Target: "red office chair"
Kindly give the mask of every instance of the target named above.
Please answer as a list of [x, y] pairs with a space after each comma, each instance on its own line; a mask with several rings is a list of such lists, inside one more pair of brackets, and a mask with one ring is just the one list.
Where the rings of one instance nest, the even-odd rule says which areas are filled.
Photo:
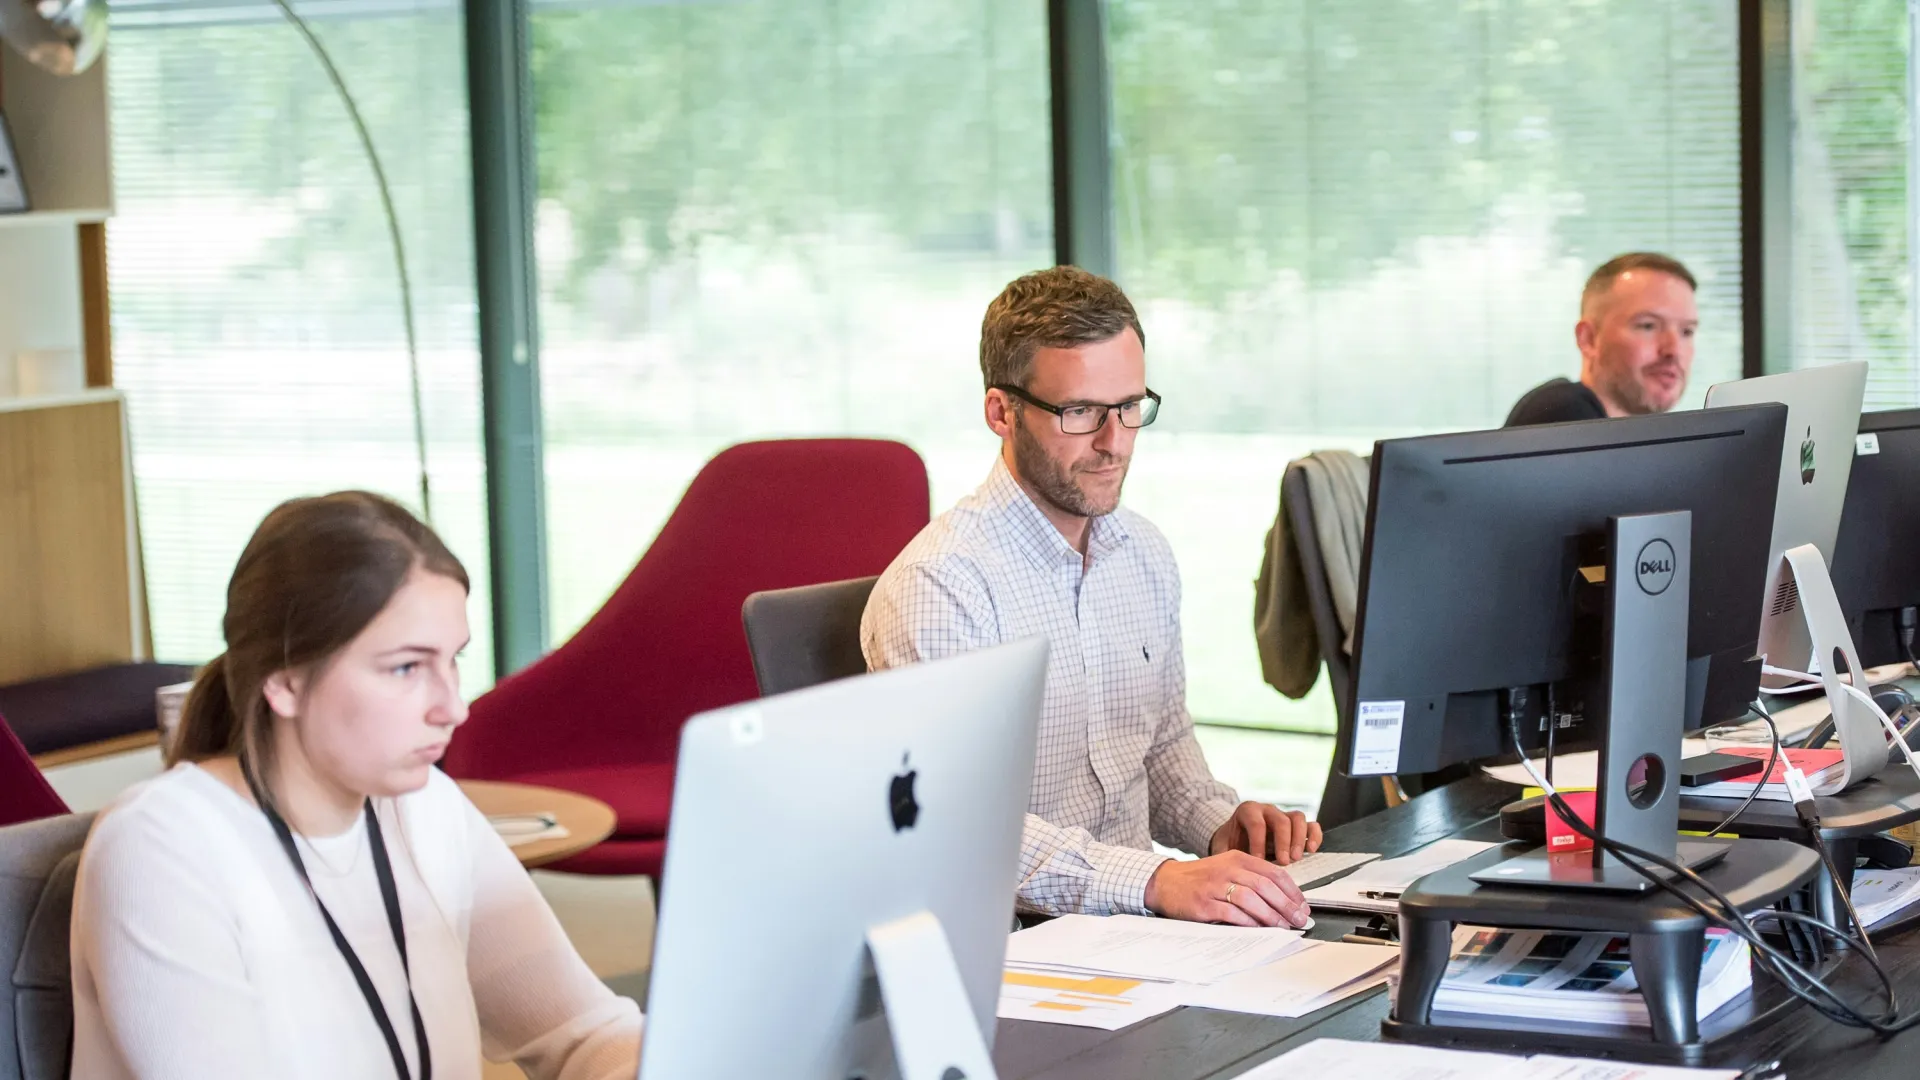
[[897, 442], [860, 439], [796, 439], [745, 443], [728, 448], [704, 466], [649, 549], [604, 606], [567, 642], [471, 703], [470, 718], [454, 739], [444, 767], [455, 777], [519, 781], [578, 791], [611, 804], [618, 820], [610, 839], [553, 867], [582, 873], [658, 875], [663, 859], [680, 727], [695, 713], [756, 698], [757, 686], [739, 612], [753, 592], [878, 574], [930, 518], [925, 465], [914, 450]]
[[69, 813], [69, 808], [53, 789], [9, 726], [0, 717], [0, 827]]

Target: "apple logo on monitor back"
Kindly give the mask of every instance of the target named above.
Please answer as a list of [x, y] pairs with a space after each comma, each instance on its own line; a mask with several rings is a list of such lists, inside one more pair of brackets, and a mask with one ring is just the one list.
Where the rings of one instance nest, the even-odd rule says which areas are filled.
[[909, 754], [903, 753], [902, 768], [908, 770], [893, 777], [890, 786], [889, 801], [893, 829], [897, 832], [915, 827], [920, 809], [913, 790], [918, 771], [907, 768]]
[[1800, 447], [1800, 475], [1803, 485], [1811, 484], [1815, 475], [1815, 463], [1814, 459], [1815, 443], [1811, 436], [1811, 430], [1809, 426], [1807, 436]]

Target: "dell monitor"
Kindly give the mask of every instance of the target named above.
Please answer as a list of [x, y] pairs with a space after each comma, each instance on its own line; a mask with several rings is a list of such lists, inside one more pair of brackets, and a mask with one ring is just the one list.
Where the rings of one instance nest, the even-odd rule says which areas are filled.
[[1375, 445], [1354, 640], [1350, 714], [1340, 726], [1335, 761], [1349, 776], [1423, 772], [1499, 756], [1511, 748], [1507, 720], [1513, 690], [1526, 687], [1524, 734], [1544, 742], [1547, 704], [1569, 743], [1593, 741], [1585, 717], [1600, 665], [1606, 531], [1611, 517], [1679, 510], [1691, 511], [1691, 572], [1685, 635], [1687, 729], [1735, 719], [1757, 695], [1759, 669], [1754, 657], [1761, 614], [1754, 603], [1767, 572], [1777, 473], [1787, 409], [1773, 404], [1381, 441]]
[[1914, 542], [1920, 539], [1920, 408], [1864, 414], [1860, 419], [1856, 451], [1831, 565], [1831, 578], [1862, 666], [1872, 667], [1913, 661], [1916, 628], [1920, 628], [1920, 558], [1914, 555]]
[[1598, 745], [1598, 784], [1591, 826], [1606, 843], [1572, 857], [1537, 850], [1470, 874], [1479, 884], [1631, 892], [1655, 888], [1654, 871], [1619, 859], [1618, 844], [1700, 868], [1726, 855], [1727, 841], [1678, 841], [1678, 788], [1682, 730], [1736, 717], [1758, 691], [1756, 593], [1765, 579], [1777, 473], [1787, 409], [1771, 404], [1379, 442], [1375, 447], [1355, 635], [1350, 710], [1336, 743], [1336, 759], [1349, 774], [1421, 772], [1532, 748], [1566, 726], [1570, 742]]
[[1047, 658], [1045, 639], [1032, 638], [951, 658], [843, 680], [697, 715], [683, 729], [673, 799], [639, 1080], [721, 1080], [774, 1076], [803, 1080], [985, 1078], [1019, 869], [1018, 852], [1029, 797]]
[[[1801, 584], [1788, 564], [1787, 553], [1804, 545], [1812, 545], [1826, 564], [1831, 564], [1854, 456], [1855, 439], [1864, 392], [1867, 365], [1863, 362], [1838, 363], [1713, 385], [1705, 398], [1707, 408], [1775, 402], [1787, 405], [1788, 413], [1778, 476], [1767, 579], [1764, 590], [1754, 597], [1763, 612], [1758, 649], [1772, 666], [1803, 672], [1819, 670], [1832, 661], [1817, 657], [1809, 616], [1818, 614], [1801, 605]], [[1790, 685], [1784, 678], [1768, 676], [1761, 685], [1774, 688]]]

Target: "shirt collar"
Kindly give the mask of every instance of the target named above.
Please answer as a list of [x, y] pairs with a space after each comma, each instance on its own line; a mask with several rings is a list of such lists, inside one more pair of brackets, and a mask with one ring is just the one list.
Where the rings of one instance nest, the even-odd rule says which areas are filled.
[[1088, 558], [1084, 560], [1040, 509], [1011, 473], [1002, 456], [996, 455], [992, 469], [980, 492], [987, 505], [1010, 523], [1021, 547], [1038, 565], [1045, 566], [1067, 563], [1096, 562], [1123, 546], [1131, 536], [1116, 512], [1091, 518], [1088, 537]]

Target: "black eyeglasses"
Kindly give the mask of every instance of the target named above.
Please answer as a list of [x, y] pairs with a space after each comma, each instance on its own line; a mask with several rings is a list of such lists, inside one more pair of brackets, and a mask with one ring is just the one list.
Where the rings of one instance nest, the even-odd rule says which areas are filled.
[[1059, 406], [1042, 400], [1016, 386], [997, 384], [990, 388], [1000, 390], [1058, 417], [1062, 433], [1072, 435], [1093, 434], [1104, 426], [1110, 409], [1116, 414], [1122, 426], [1131, 429], [1138, 429], [1152, 424], [1156, 418], [1162, 397], [1148, 388], [1144, 396], [1113, 404], [1078, 404]]

